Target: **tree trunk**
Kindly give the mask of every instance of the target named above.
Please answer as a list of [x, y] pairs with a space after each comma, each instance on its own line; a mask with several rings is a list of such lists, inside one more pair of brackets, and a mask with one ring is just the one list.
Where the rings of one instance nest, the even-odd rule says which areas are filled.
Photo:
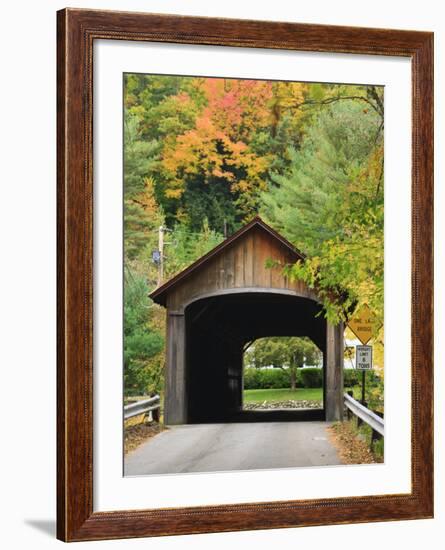
[[296, 391], [296, 372], [292, 367], [290, 370], [290, 377], [291, 389], [292, 391]]

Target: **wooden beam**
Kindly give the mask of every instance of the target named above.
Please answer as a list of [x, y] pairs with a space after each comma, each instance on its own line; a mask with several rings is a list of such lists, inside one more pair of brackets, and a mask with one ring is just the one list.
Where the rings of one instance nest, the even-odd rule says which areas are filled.
[[343, 419], [343, 332], [344, 328], [342, 322], [335, 326], [327, 322], [326, 339], [326, 353], [325, 392], [325, 408], [327, 421], [338, 421]]
[[164, 413], [165, 424], [182, 424], [187, 423], [187, 396], [185, 343], [186, 345], [185, 324], [185, 316], [176, 314], [168, 314], [167, 319], [167, 343], [165, 392]]

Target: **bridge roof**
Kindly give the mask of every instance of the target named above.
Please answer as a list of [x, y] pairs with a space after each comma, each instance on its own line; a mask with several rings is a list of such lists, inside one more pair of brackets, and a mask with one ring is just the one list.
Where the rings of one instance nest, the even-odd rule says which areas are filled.
[[296, 261], [305, 259], [305, 255], [295, 247], [286, 239], [266, 223], [258, 216], [257, 216], [203, 256], [199, 258], [189, 266], [156, 289], [150, 294], [150, 298], [162, 305], [166, 305], [166, 298], [170, 291], [178, 286], [193, 273], [199, 270], [213, 258], [235, 242], [243, 238], [249, 233], [255, 229], [259, 229], [264, 231], [284, 246], [294, 257]]

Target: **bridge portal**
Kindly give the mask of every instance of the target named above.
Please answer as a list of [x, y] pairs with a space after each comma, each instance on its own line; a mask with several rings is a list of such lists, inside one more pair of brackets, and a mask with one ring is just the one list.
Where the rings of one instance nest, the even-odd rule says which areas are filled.
[[[151, 294], [152, 299], [167, 308], [167, 336], [164, 415], [166, 424], [253, 421], [253, 416], [242, 409], [243, 377], [243, 354], [246, 346], [255, 339], [268, 336], [308, 336], [323, 353], [324, 389], [324, 409], [312, 411], [291, 411], [286, 419], [313, 419], [342, 420], [343, 400], [343, 324], [334, 326], [326, 322], [317, 294], [301, 281], [291, 281], [282, 274], [284, 265], [304, 260], [304, 256], [290, 243], [259, 218], [255, 219]], [[275, 421], [278, 416], [272, 412], [266, 418]]]

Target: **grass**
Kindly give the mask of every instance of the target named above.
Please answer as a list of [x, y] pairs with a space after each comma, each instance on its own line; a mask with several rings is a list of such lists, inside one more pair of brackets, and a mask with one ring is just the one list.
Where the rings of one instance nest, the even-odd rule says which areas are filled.
[[371, 446], [371, 441], [372, 431], [371, 427], [364, 423], [359, 426], [357, 424], [357, 419], [355, 418], [350, 421], [357, 436], [364, 440], [369, 448], [374, 457], [377, 462], [382, 462], [384, 457], [384, 438], [379, 439], [374, 441]]
[[293, 400], [299, 401], [304, 400], [322, 401], [323, 397], [323, 392], [322, 388], [298, 388], [294, 391], [287, 389], [256, 389], [244, 390], [244, 402], [282, 401]]

